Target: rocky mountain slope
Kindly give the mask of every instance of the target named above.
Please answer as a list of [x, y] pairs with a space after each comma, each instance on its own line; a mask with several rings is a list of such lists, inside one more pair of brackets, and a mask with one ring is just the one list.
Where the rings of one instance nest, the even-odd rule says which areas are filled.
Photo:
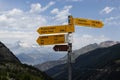
[[[73, 51], [73, 53], [71, 55], [72, 63], [74, 63], [77, 58], [81, 55], [88, 52], [96, 49], [99, 48], [109, 47], [119, 43], [118, 41], [107, 41], [103, 42], [99, 43], [101, 44], [93, 43], [95, 44], [90, 44], [77, 50]], [[59, 60], [46, 62], [42, 64], [35, 65], [35, 67], [36, 67], [41, 70], [44, 71], [45, 71], [53, 67], [61, 64], [65, 64], [67, 61], [67, 55], [62, 58], [60, 59]]]
[[43, 72], [42, 72], [35, 68], [31, 66], [29, 66], [25, 64], [21, 64], [21, 63], [15, 55], [2, 43], [0, 41], [0, 80], [51, 80], [53, 79], [48, 76]]
[[[67, 55], [62, 58], [60, 59], [59, 60], [46, 62], [41, 64], [35, 65], [35, 67], [43, 71], [45, 71], [53, 67], [61, 64], [65, 64], [67, 61]], [[91, 44], [84, 47], [80, 49], [76, 50], [71, 54], [72, 56], [72, 62], [76, 61], [75, 60], [78, 56], [87, 52], [95, 49], [99, 47], [98, 46], [95, 42], [95, 44]]]
[[[119, 77], [120, 73], [120, 43], [119, 43], [106, 47], [100, 47], [88, 52], [81, 55], [77, 58], [76, 59], [75, 63], [72, 63], [72, 70], [73, 74], [72, 75], [73, 79], [71, 80], [120, 80], [120, 75]], [[62, 65], [58, 65], [46, 71], [47, 73], [48, 74], [54, 78], [54, 80], [68, 80], [68, 77], [67, 64], [60, 64]]]

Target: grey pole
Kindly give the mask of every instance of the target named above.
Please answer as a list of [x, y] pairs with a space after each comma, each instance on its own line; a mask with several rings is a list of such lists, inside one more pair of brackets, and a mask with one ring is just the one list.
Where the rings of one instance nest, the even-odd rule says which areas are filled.
[[[72, 42], [68, 42], [69, 49], [68, 50], [68, 80], [72, 80], [72, 68], [71, 59], [72, 47]], [[68, 24], [70, 25], [74, 25], [72, 24], [71, 23], [70, 18], [73, 16], [68, 16]], [[68, 35], [69, 38], [72, 33], [70, 32], [69, 32]]]
[[68, 53], [68, 80], [72, 80], [72, 70], [71, 59], [72, 47], [72, 43], [68, 43], [69, 48]]

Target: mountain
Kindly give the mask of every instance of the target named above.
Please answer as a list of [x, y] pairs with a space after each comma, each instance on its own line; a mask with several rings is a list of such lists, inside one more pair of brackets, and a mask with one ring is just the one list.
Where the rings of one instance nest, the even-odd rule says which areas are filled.
[[0, 43], [0, 61], [5, 61], [16, 62], [20, 63], [19, 59], [6, 47], [1, 41]]
[[[74, 52], [70, 55], [73, 57], [71, 57], [73, 61], [78, 57], [83, 54], [90, 51], [95, 49], [99, 47], [100, 46], [96, 43], [92, 44], [90, 44], [77, 50], [73, 51]], [[67, 58], [67, 54], [65, 57], [61, 58], [62, 60], [66, 60]]]
[[[102, 42], [99, 44], [96, 43], [90, 44], [77, 50], [73, 51], [74, 52], [70, 55], [73, 57], [71, 57], [73, 61], [78, 57], [83, 54], [96, 49], [98, 48], [109, 47], [114, 45], [120, 43], [120, 42], [116, 41], [105, 41], [103, 42]], [[64, 59], [63, 60], [67, 59], [67, 55], [64, 57], [60, 59]]]
[[26, 53], [22, 53], [16, 56], [20, 59], [20, 60], [22, 63], [31, 64], [31, 65], [35, 63], [34, 60], [34, 58], [29, 55], [25, 54]]
[[[74, 50], [72, 54], [71, 53], [71, 58], [73, 64], [75, 61], [79, 56], [88, 52], [96, 49], [99, 48], [109, 47], [114, 45], [120, 43], [120, 42], [116, 41], [106, 41], [102, 42], [98, 44], [96, 43], [90, 44], [77, 50]], [[50, 61], [40, 64], [35, 65], [35, 67], [43, 71], [45, 71], [53, 67], [58, 65], [67, 63], [67, 55], [62, 58], [58, 60], [54, 61]]]
[[[112, 46], [107, 45], [104, 41], [104, 44], [107, 46], [102, 47], [99, 45], [101, 47], [99, 47], [95, 49], [85, 53], [76, 58], [75, 63], [72, 63], [72, 73], [73, 71], [72, 75], [73, 79], [71, 80], [120, 80], [120, 75], [119, 77], [120, 73], [120, 43], [117, 43], [113, 45], [109, 44]], [[50, 69], [46, 71], [48, 75], [52, 76], [54, 79], [55, 80], [69, 80], [67, 79], [68, 73], [67, 68], [67, 64], [63, 64], [55, 66]]]
[[54, 67], [55, 66], [63, 64], [67, 63], [66, 62], [66, 60], [56, 60], [54, 61], [48, 61], [44, 63], [35, 65], [34, 66], [40, 70], [43, 71], [49, 70], [49, 69]]
[[114, 45], [120, 43], [119, 41], [104, 41], [106, 42], [101, 42], [99, 45], [99, 47], [109, 47]]
[[[62, 56], [64, 55], [60, 54], [53, 54], [56, 52], [52, 52], [51, 49], [51, 48], [46, 49], [49, 50], [45, 52], [46, 48], [38, 46], [37, 44], [32, 44], [26, 43], [19, 41], [13, 44], [6, 44], [13, 53], [15, 53], [15, 56], [17, 56], [21, 62], [26, 64], [33, 65], [42, 63], [47, 61], [54, 60], [55, 60], [61, 57]], [[47, 56], [49, 57], [46, 57]]]
[[[45, 71], [53, 67], [61, 64], [65, 64], [67, 61], [67, 55], [65, 56], [64, 57], [59, 59], [59, 60], [50, 61], [40, 64], [35, 65], [35, 67], [43, 71]], [[84, 47], [80, 49], [73, 51], [72, 55], [71, 53], [72, 59], [72, 61], [73, 63], [78, 56], [90, 51], [95, 49], [99, 47], [98, 44], [94, 43], [95, 44], [91, 44]]]
[[0, 80], [52, 80], [52, 78], [47, 75], [43, 72], [40, 71], [32, 66], [26, 65], [27, 64], [22, 64], [19, 60], [2, 42], [0, 42]]

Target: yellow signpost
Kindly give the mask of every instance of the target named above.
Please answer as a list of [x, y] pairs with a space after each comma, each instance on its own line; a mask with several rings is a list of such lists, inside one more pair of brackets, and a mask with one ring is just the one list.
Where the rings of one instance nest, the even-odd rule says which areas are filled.
[[40, 27], [37, 31], [38, 33], [43, 34], [50, 34], [57, 33], [61, 33], [74, 32], [74, 26], [72, 25], [60, 25], [56, 26], [52, 26]]
[[69, 21], [69, 25], [73, 25], [74, 27], [74, 18], [71, 16], [69, 16], [68, 23]]
[[38, 40], [37, 38], [37, 43], [40, 45], [46, 45], [59, 44], [66, 43], [66, 39], [64, 34], [60, 34], [62, 35], [55, 35], [43, 36], [39, 36]]
[[[96, 20], [92, 20], [81, 18], [73, 18], [72, 16], [68, 16], [68, 25], [64, 25], [52, 26], [47, 26], [41, 27], [36, 31], [40, 34], [46, 34], [61, 33], [68, 33], [67, 35], [63, 34], [55, 35], [43, 36], [39, 36], [38, 40], [37, 38], [37, 43], [40, 45], [46, 45], [59, 44], [68, 43], [68, 45], [66, 46], [60, 45], [56, 47], [54, 47], [54, 49], [55, 51], [68, 51], [68, 61], [67, 59], [68, 63], [68, 80], [72, 80], [72, 71], [71, 60], [72, 46], [72, 42], [70, 42], [71, 36], [69, 36], [73, 33], [71, 32], [74, 32], [74, 25], [82, 26], [86, 26], [96, 28], [102, 28], [102, 27], [104, 24], [100, 21]], [[63, 47], [66, 47], [66, 49], [64, 50]], [[60, 49], [62, 50], [59, 50]]]
[[74, 18], [74, 24], [80, 26], [86, 26], [96, 28], [102, 28], [102, 27], [104, 24], [100, 21], [96, 20], [92, 20], [81, 18]]

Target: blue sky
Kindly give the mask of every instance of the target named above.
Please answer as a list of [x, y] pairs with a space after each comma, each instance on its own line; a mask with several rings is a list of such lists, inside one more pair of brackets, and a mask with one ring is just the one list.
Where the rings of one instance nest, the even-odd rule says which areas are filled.
[[20, 41], [29, 44], [36, 44], [37, 46], [36, 40], [39, 35], [36, 31], [40, 26], [53, 25], [60, 25], [67, 24], [68, 15], [72, 15], [73, 17], [84, 18], [99, 20], [100, 20], [104, 23], [104, 27], [100, 29], [92, 28], [81, 26], [75, 26], [75, 33], [73, 33], [73, 45], [74, 49], [79, 49], [79, 48], [91, 43], [97, 43], [108, 40], [120, 41], [120, 36], [119, 38], [120, 30], [120, 1], [118, 0], [0, 0], [0, 41], [4, 42], [5, 43], [15, 43], [16, 41]]

